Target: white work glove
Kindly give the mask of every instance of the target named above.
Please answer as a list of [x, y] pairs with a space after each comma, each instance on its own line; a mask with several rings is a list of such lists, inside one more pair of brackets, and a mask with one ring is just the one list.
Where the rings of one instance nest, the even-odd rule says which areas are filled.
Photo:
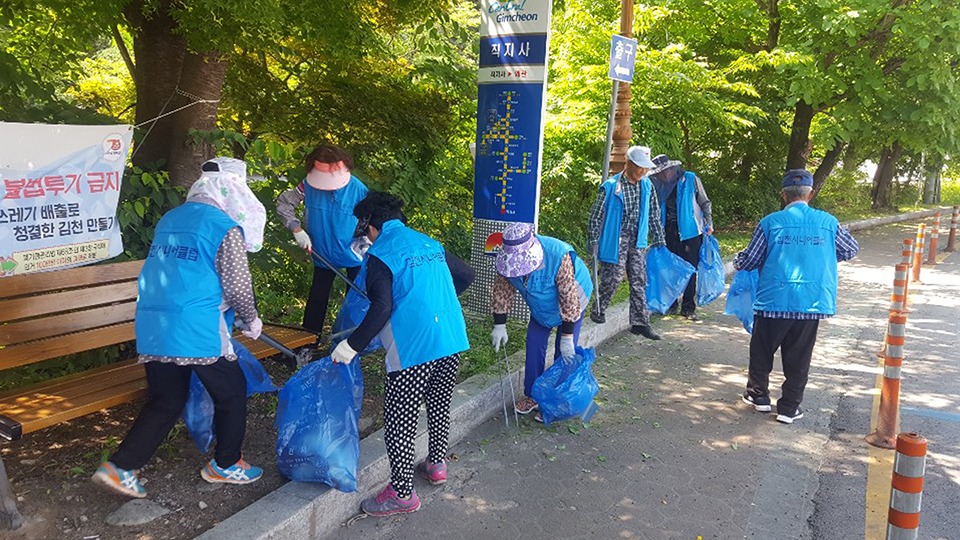
[[575, 353], [574, 336], [572, 335], [561, 335], [560, 344], [560, 349], [561, 357], [565, 358], [569, 358], [575, 356], [576, 352]]
[[362, 261], [365, 254], [369, 248], [372, 244], [368, 237], [363, 236], [352, 240], [350, 247], [352, 252], [358, 259]]
[[331, 357], [334, 363], [350, 364], [357, 355], [358, 353], [352, 349], [352, 348], [348, 343], [348, 339], [343, 339], [336, 347], [331, 355]]
[[508, 336], [505, 324], [494, 324], [491, 336], [492, 338], [492, 343], [496, 352], [499, 352], [500, 347], [506, 345], [508, 341]]
[[310, 251], [312, 250], [312, 242], [310, 237], [308, 233], [302, 229], [297, 231], [293, 231], [294, 238], [299, 247], [305, 250]]
[[251, 322], [243, 325], [247, 327], [241, 329], [242, 334], [250, 338], [255, 340], [259, 338], [262, 332], [263, 326], [263, 321], [258, 317]]

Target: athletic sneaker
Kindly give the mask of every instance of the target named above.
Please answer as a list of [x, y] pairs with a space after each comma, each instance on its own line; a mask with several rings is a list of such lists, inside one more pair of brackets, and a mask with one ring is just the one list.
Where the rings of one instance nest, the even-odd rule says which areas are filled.
[[771, 412], [772, 410], [770, 396], [754, 396], [745, 391], [742, 396], [743, 402], [753, 406], [758, 412]]
[[263, 472], [261, 468], [255, 467], [248, 465], [242, 457], [238, 462], [227, 468], [223, 468], [219, 467], [214, 459], [210, 460], [206, 466], [201, 470], [201, 477], [205, 480], [210, 483], [247, 484], [255, 482], [262, 476]]
[[379, 517], [397, 514], [414, 512], [420, 509], [420, 500], [415, 491], [412, 492], [410, 498], [406, 500], [400, 499], [396, 492], [389, 483], [379, 494], [374, 497], [364, 500], [361, 504], [361, 510], [366, 514]]
[[133, 470], [123, 470], [108, 461], [101, 464], [91, 479], [95, 483], [115, 492], [124, 495], [137, 498], [142, 498], [146, 497], [146, 492], [139, 482], [137, 472]]
[[538, 409], [538, 405], [536, 401], [531, 398], [527, 397], [516, 403], [515, 406], [516, 412], [523, 415], [526, 415]]
[[430, 463], [427, 461], [423, 461], [415, 468], [418, 475], [425, 479], [432, 485], [441, 485], [446, 483], [447, 479], [447, 467], [445, 462], [437, 464]]
[[778, 414], [776, 418], [777, 421], [786, 424], [792, 424], [796, 420], [803, 418], [803, 414], [802, 410], [799, 406], [796, 411], [792, 415], [788, 414]]

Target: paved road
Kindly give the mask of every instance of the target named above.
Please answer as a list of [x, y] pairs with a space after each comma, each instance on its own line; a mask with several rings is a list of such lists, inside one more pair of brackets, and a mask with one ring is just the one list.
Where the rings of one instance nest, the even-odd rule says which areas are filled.
[[[892, 274], [907, 227], [895, 226], [859, 234], [863, 256], [841, 268], [841, 315], [822, 326], [804, 406], [806, 417], [792, 426], [778, 425], [771, 415], [758, 414], [738, 401], [746, 376], [748, 336], [734, 319], [722, 315], [722, 300], [703, 309], [703, 321], [695, 323], [670, 318], [657, 324], [665, 340], [653, 343], [628, 335], [601, 346], [595, 371], [601, 384], [602, 410], [589, 426], [571, 421], [548, 429], [527, 419], [506, 429], [500, 417], [481, 425], [470, 438], [451, 449], [450, 482], [439, 489], [417, 484], [424, 507], [415, 515], [385, 519], [365, 518], [337, 531], [335, 538], [526, 538], [763, 539], [862, 538], [865, 532], [867, 471], [889, 484], [889, 471], [879, 459], [868, 467], [869, 453], [860, 440], [868, 429], [877, 370], [875, 353], [884, 328]], [[904, 428], [917, 430], [931, 438], [931, 461], [924, 507], [922, 538], [948, 538], [960, 528], [956, 498], [960, 481], [960, 423], [930, 416], [929, 410], [958, 413], [960, 389], [957, 374], [956, 306], [960, 295], [960, 264], [954, 259], [925, 274], [922, 295], [917, 295], [908, 336], [909, 367], [904, 370], [904, 404], [926, 412], [904, 415]], [[771, 385], [776, 388], [783, 379], [775, 374]]]

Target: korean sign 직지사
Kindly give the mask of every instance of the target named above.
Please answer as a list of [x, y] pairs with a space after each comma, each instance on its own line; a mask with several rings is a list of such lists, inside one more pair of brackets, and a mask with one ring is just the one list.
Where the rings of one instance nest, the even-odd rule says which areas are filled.
[[132, 126], [80, 126], [8, 123], [0, 123], [0, 191], [0, 277], [72, 267], [95, 262], [119, 255], [123, 249], [116, 213], [122, 177], [130, 145]]

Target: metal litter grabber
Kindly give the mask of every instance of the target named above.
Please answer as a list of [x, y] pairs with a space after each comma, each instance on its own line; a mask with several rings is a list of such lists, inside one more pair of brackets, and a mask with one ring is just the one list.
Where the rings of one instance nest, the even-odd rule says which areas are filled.
[[506, 368], [510, 382], [513, 407], [515, 419], [515, 425], [519, 427], [519, 421], [518, 414], [516, 410], [516, 396], [512, 373], [509, 369], [509, 363], [507, 358], [506, 347], [503, 345], [503, 354], [502, 358], [497, 352], [499, 379], [500, 377], [500, 385], [504, 416], [505, 425], [509, 427], [507, 408], [507, 404], [504, 387], [503, 372]]
[[313, 258], [335, 273], [339, 277], [351, 288], [359, 294], [365, 299], [370, 300], [366, 293], [344, 274], [340, 269], [336, 268], [321, 255], [312, 250], [310, 252]]
[[259, 340], [276, 349], [285, 357], [294, 363], [290, 367], [298, 370], [313, 360], [313, 350], [308, 348], [302, 348], [299, 352], [295, 352], [285, 346], [275, 339], [262, 331]]

